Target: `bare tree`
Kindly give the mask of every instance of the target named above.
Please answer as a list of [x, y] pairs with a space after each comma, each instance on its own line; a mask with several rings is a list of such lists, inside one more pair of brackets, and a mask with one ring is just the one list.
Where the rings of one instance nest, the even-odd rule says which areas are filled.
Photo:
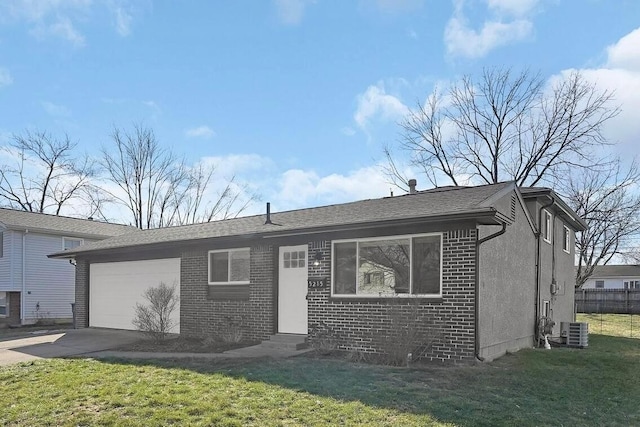
[[[607, 91], [600, 91], [584, 79], [579, 72], [573, 72], [547, 89], [540, 76], [526, 71], [516, 74], [507, 69], [486, 69], [478, 81], [468, 76], [452, 86], [444, 96], [435, 91], [425, 105], [419, 103], [401, 125], [403, 131], [399, 147], [409, 154], [411, 164], [421, 169], [433, 185], [438, 185], [438, 179], [445, 179], [456, 185], [466, 178], [486, 183], [514, 180], [520, 185], [533, 185], [551, 181], [558, 171], [567, 167], [587, 167], [598, 161], [593, 156], [594, 149], [607, 143], [601, 132], [604, 123], [620, 111], [610, 105], [613, 95]], [[393, 159], [392, 148], [386, 148], [389, 164], [387, 172], [395, 183], [405, 184], [407, 178], [401, 175]]]
[[13, 135], [11, 144], [2, 148], [8, 156], [15, 159], [15, 163], [2, 165], [0, 172], [0, 199], [11, 208], [34, 212], [60, 214], [61, 210], [70, 200], [81, 198], [83, 192], [89, 185], [95, 171], [92, 163], [87, 156], [81, 157], [74, 154], [77, 144], [70, 141], [66, 134], [61, 140], [48, 133], [37, 131], [26, 131], [24, 135]]
[[[612, 105], [613, 94], [588, 83], [578, 71], [570, 73], [549, 86], [545, 84], [539, 75], [526, 71], [515, 73], [508, 69], [488, 69], [476, 80], [469, 76], [462, 78], [443, 95], [435, 91], [425, 104], [418, 104], [401, 124], [402, 134], [398, 148], [408, 154], [409, 164], [420, 169], [435, 187], [441, 180], [456, 186], [470, 181], [490, 184], [512, 179], [520, 186], [551, 185], [566, 195], [572, 208], [585, 219], [590, 228], [576, 238], [580, 262], [576, 283], [584, 283], [596, 264], [605, 264], [628, 249], [629, 240], [640, 232], [640, 201], [635, 193], [640, 177], [635, 163], [626, 171], [618, 160], [609, 161], [602, 156], [602, 148], [608, 144], [602, 133], [603, 125], [619, 113], [619, 108]], [[397, 163], [393, 149], [389, 146], [384, 150], [387, 158], [386, 173], [397, 186], [406, 189], [408, 180]]]
[[197, 165], [190, 168], [184, 160], [159, 144], [155, 137], [153, 130], [136, 124], [131, 132], [123, 131], [115, 127], [112, 134], [113, 146], [102, 148], [101, 164], [106, 172], [106, 179], [118, 188], [114, 190], [106, 190], [113, 201], [125, 207], [130, 212], [135, 226], [141, 229], [185, 224], [235, 216], [243, 211], [255, 196], [247, 195], [231, 180], [225, 182], [225, 189], [213, 204], [205, 199], [215, 171], [214, 166]]
[[589, 228], [576, 237], [576, 244], [579, 255], [576, 280], [576, 286], [580, 287], [592, 275], [595, 265], [608, 263], [616, 256], [633, 259], [635, 252], [631, 241], [640, 234], [640, 194], [636, 191], [640, 182], [640, 169], [635, 161], [627, 168], [623, 167], [620, 159], [615, 159], [603, 167], [589, 170], [585, 169], [579, 173], [569, 177], [566, 193], [567, 201], [580, 216], [589, 224]]

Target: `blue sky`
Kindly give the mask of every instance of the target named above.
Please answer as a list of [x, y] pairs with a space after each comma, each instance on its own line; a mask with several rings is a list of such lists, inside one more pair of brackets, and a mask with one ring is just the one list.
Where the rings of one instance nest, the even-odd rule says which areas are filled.
[[0, 145], [7, 143], [12, 134], [35, 129], [68, 135], [90, 154], [97, 154], [101, 145], [108, 146], [113, 125], [128, 130], [135, 122], [151, 127], [162, 144], [186, 155], [189, 162], [214, 162], [221, 178], [234, 175], [262, 197], [251, 211], [260, 213], [268, 200], [276, 211], [389, 195], [390, 186], [377, 165], [384, 160], [380, 148], [399, 139], [398, 120], [418, 100], [425, 100], [436, 85], [442, 87], [466, 74], [479, 74], [484, 67], [527, 67], [550, 79], [575, 68], [603, 89], [615, 90], [622, 112], [607, 128], [608, 139], [619, 143], [616, 150], [629, 157], [640, 154], [640, 120], [640, 3], [636, 0], [410, 0], [330, 1], [280, 0], [276, 1], [26, 0], [3, 0], [0, 4]]

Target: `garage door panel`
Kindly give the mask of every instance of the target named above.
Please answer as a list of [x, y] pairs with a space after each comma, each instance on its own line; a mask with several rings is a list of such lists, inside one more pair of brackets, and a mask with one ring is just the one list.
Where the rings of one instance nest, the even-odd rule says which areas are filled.
[[[176, 258], [167, 259], [119, 262], [91, 264], [90, 271], [89, 314], [89, 324], [93, 327], [99, 327], [134, 330], [132, 321], [135, 315], [135, 303], [148, 304], [142, 295], [146, 289], [158, 286], [162, 281], [168, 285], [175, 285], [179, 294], [180, 259]], [[172, 316], [176, 326], [171, 332], [179, 333], [179, 304]]]

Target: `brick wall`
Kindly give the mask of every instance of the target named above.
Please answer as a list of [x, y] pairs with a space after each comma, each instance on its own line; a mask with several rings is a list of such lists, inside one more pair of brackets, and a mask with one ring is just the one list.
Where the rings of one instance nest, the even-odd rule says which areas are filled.
[[273, 333], [274, 326], [273, 291], [274, 271], [272, 246], [256, 246], [251, 248], [249, 298], [244, 300], [230, 299], [217, 295], [210, 296], [207, 277], [208, 271], [208, 252], [204, 250], [181, 253], [181, 311], [180, 316], [181, 334], [188, 336], [217, 336], [222, 331], [229, 330], [231, 324], [240, 326], [244, 339], [260, 340], [265, 339]]
[[89, 326], [88, 306], [89, 304], [89, 273], [90, 265], [88, 261], [82, 260], [77, 260], [76, 268], [75, 287], [75, 305], [76, 321], [75, 328], [85, 328]]
[[309, 326], [312, 328], [322, 323], [331, 330], [337, 341], [338, 348], [345, 350], [369, 353], [381, 353], [384, 347], [384, 337], [394, 333], [392, 325], [398, 323], [397, 318], [413, 318], [420, 333], [438, 337], [426, 357], [431, 360], [454, 361], [466, 360], [474, 358], [474, 326], [475, 243], [477, 234], [475, 229], [447, 231], [443, 236], [443, 244], [442, 299], [387, 298], [360, 299], [346, 298], [330, 298], [330, 241], [310, 243], [309, 247], [312, 255], [316, 248], [321, 250], [324, 256], [319, 267], [310, 266], [309, 277], [326, 277], [329, 283], [329, 287], [322, 289], [313, 289], [309, 291]]

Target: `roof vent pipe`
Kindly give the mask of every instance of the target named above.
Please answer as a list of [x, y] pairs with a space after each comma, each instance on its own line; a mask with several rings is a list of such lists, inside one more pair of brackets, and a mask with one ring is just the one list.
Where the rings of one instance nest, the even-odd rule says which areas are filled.
[[266, 205], [266, 216], [265, 225], [268, 224], [272, 224], [271, 218], [270, 207], [270, 202], [267, 202]]
[[417, 180], [415, 179], [409, 179], [408, 183], [409, 187], [409, 193], [412, 194], [416, 194], [417, 192], [416, 188], [417, 182]]

